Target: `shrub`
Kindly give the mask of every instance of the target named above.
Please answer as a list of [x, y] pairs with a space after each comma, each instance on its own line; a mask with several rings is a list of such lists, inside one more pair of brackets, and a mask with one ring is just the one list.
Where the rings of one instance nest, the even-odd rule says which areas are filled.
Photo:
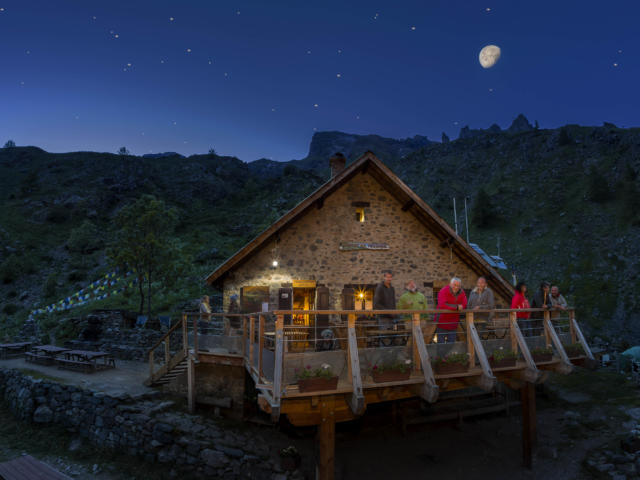
[[564, 128], [561, 128], [558, 136], [558, 144], [559, 146], [563, 146], [570, 145], [574, 143], [569, 134], [566, 127], [562, 127]]
[[45, 298], [51, 298], [55, 297], [57, 289], [57, 276], [53, 273], [48, 275], [47, 279], [44, 286], [43, 291]]
[[19, 278], [22, 273], [23, 267], [20, 261], [16, 255], [12, 253], [0, 266], [0, 280], [5, 284], [9, 284], [13, 282]]
[[473, 224], [480, 228], [486, 228], [495, 224], [500, 220], [496, 212], [491, 196], [482, 188], [480, 188], [475, 199], [471, 216], [471, 220]]
[[86, 219], [80, 226], [72, 230], [66, 245], [70, 251], [80, 253], [90, 253], [101, 248], [103, 244], [102, 239], [99, 235], [97, 227], [93, 223]]
[[47, 221], [58, 224], [64, 223], [69, 220], [70, 216], [69, 209], [60, 204], [51, 207], [48, 212], [46, 218]]
[[599, 170], [596, 166], [592, 165], [589, 170], [587, 180], [588, 184], [587, 187], [589, 200], [598, 203], [604, 203], [612, 198], [612, 193], [606, 180], [604, 179], [606, 178]]
[[10, 303], [7, 304], [3, 306], [3, 313], [8, 314], [6, 315], [11, 315], [15, 314], [18, 310], [18, 306], [14, 304]]

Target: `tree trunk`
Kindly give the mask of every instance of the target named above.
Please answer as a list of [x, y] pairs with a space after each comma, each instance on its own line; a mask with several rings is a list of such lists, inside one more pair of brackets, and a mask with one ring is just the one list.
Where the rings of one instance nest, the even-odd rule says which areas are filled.
[[138, 279], [140, 298], [140, 302], [139, 315], [142, 315], [144, 312], [144, 286], [143, 282], [144, 278], [143, 276], [139, 276]]
[[147, 299], [148, 317], [148, 321], [151, 321], [151, 271], [149, 271], [148, 274], [148, 292]]

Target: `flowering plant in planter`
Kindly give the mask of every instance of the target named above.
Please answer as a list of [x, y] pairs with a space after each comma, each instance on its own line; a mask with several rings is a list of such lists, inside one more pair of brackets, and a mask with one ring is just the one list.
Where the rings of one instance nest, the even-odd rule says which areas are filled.
[[508, 349], [504, 349], [501, 347], [498, 349], [493, 351], [489, 359], [491, 366], [499, 368], [502, 367], [515, 366], [516, 361], [518, 356], [517, 352]]
[[467, 371], [469, 364], [469, 353], [451, 353], [443, 357], [437, 357], [431, 362], [437, 374], [459, 373]]
[[553, 349], [550, 347], [538, 347], [530, 350], [530, 352], [535, 362], [551, 361], [553, 356]]
[[318, 368], [313, 369], [311, 365], [307, 365], [302, 371], [296, 369], [297, 382], [300, 392], [305, 392], [323, 390], [333, 390], [337, 388], [338, 376], [334, 375], [331, 366], [325, 363]]
[[411, 373], [412, 361], [408, 359], [406, 360], [401, 360], [388, 363], [374, 364], [372, 368], [372, 377], [374, 382], [378, 383], [394, 381], [400, 381], [409, 379]]
[[299, 466], [301, 461], [301, 457], [298, 451], [295, 446], [291, 445], [287, 447], [280, 450], [279, 452], [281, 459], [281, 466], [283, 470], [288, 471], [292, 471], [296, 470]]
[[575, 343], [573, 344], [565, 345], [563, 346], [565, 350], [565, 351], [569, 357], [576, 357], [584, 355], [584, 349], [581, 343]]

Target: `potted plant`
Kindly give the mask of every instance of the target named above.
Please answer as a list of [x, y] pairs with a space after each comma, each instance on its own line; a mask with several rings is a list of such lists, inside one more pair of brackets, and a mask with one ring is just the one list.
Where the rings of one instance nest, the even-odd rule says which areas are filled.
[[551, 347], [538, 347], [530, 350], [532, 356], [535, 363], [548, 362], [552, 360], [553, 355], [553, 351]]
[[500, 348], [493, 351], [491, 356], [489, 358], [489, 362], [492, 368], [515, 367], [518, 354], [512, 350]]
[[568, 357], [572, 358], [582, 356], [584, 355], [584, 351], [583, 346], [579, 343], [573, 343], [575, 344], [564, 345], [565, 352], [567, 353]]
[[467, 371], [469, 366], [469, 353], [451, 353], [443, 357], [437, 357], [433, 360], [432, 365], [436, 374], [447, 374], [462, 373]]
[[403, 360], [385, 364], [374, 364], [372, 368], [372, 378], [375, 383], [379, 383], [408, 380], [410, 376], [412, 364], [411, 360]]
[[339, 377], [334, 375], [330, 365], [325, 363], [318, 368], [313, 369], [309, 364], [301, 372], [296, 368], [297, 379], [297, 383], [300, 393], [327, 390], [335, 390], [337, 387]]
[[281, 468], [285, 471], [292, 471], [296, 470], [299, 466], [301, 462], [301, 457], [295, 446], [292, 445], [287, 447], [280, 450]]

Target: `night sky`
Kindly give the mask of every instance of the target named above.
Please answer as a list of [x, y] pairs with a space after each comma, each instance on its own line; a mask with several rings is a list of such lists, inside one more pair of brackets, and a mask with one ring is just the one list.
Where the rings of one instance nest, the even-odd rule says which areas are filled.
[[[204, 153], [213, 147], [219, 154], [234, 155], [248, 161], [263, 157], [282, 160], [305, 157], [313, 131], [335, 130], [400, 138], [420, 134], [439, 141], [442, 130], [456, 138], [461, 127], [484, 128], [495, 122], [505, 128], [521, 112], [545, 129], [571, 123], [600, 126], [604, 120], [623, 126], [637, 126], [640, 107], [640, 2], [634, 1], [387, 1], [178, 1], [108, 1], [0, 0], [0, 143], [13, 138], [18, 145], [36, 145], [53, 152], [86, 150], [114, 152], [123, 145], [135, 154], [178, 150], [181, 154]], [[502, 57], [493, 68], [483, 69], [477, 59], [481, 47], [492, 43], [502, 48]]]

